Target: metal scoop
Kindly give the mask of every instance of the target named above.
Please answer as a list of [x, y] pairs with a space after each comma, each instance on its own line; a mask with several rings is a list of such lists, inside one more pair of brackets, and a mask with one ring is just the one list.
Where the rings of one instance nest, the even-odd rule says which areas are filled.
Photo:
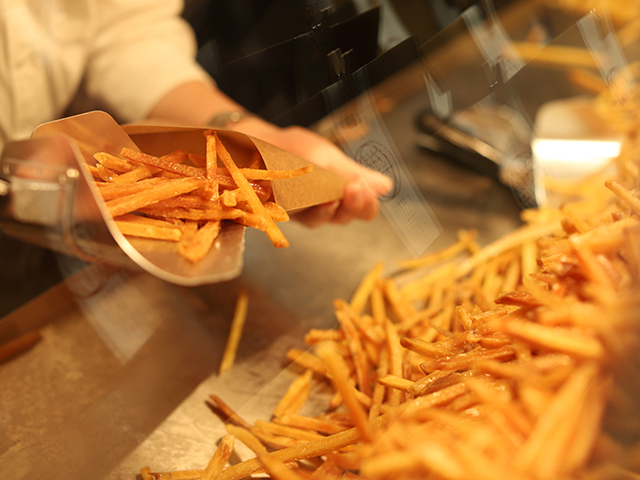
[[[211, 250], [201, 261], [192, 263], [179, 255], [175, 243], [123, 236], [111, 218], [86, 166], [95, 163], [94, 154], [102, 151], [118, 156], [124, 147], [160, 156], [180, 148], [202, 156], [205, 152], [204, 128], [171, 126], [141, 125], [121, 126], [105, 112], [95, 111], [44, 124], [38, 127], [30, 140], [7, 145], [0, 163], [0, 171], [4, 179], [0, 185], [0, 198], [4, 198], [0, 210], [0, 228], [12, 236], [92, 262], [102, 262], [124, 267], [144, 270], [166, 281], [188, 286], [225, 281], [240, 275], [244, 264], [245, 227], [232, 222], [225, 223]], [[288, 212], [295, 211], [341, 198], [347, 180], [340, 175], [316, 166], [311, 173], [299, 177], [271, 181], [274, 201]], [[305, 166], [309, 162], [265, 142], [239, 133], [219, 130], [218, 134], [238, 165], [247, 165], [258, 154], [267, 170], [283, 170]]]

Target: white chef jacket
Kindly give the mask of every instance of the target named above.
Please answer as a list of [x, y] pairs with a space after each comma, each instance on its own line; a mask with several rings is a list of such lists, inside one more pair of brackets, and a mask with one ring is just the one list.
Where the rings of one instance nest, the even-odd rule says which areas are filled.
[[179, 16], [184, 4], [179, 0], [0, 0], [0, 152], [8, 141], [29, 137], [36, 126], [64, 115], [73, 99], [81, 91], [120, 121], [127, 122], [143, 119], [163, 96], [182, 83], [193, 80], [213, 81], [195, 60], [196, 43], [194, 35], [188, 24]]

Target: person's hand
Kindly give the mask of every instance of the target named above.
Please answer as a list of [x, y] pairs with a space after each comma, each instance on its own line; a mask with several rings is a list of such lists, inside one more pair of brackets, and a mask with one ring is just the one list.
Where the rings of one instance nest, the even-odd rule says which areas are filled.
[[279, 128], [258, 119], [248, 119], [238, 124], [238, 131], [254, 136], [308, 160], [312, 163], [343, 176], [349, 180], [341, 200], [309, 208], [292, 216], [293, 219], [307, 226], [314, 227], [329, 223], [345, 224], [353, 220], [372, 220], [378, 214], [379, 208], [378, 198], [389, 193], [393, 187], [391, 179], [380, 173], [364, 167], [348, 157], [336, 146], [327, 140], [307, 129], [295, 126], [283, 128]]

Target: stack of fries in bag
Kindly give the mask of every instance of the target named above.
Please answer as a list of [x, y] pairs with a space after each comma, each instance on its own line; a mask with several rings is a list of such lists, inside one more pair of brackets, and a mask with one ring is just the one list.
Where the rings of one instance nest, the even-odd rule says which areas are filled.
[[210, 130], [204, 132], [206, 139], [206, 156], [200, 156], [179, 149], [160, 158], [123, 147], [120, 158], [105, 152], [95, 154], [96, 165], [88, 167], [95, 180], [95, 185], [106, 204], [106, 208], [123, 235], [166, 241], [176, 242], [179, 255], [194, 263], [200, 261], [211, 249], [224, 221], [232, 221], [264, 231], [277, 249], [287, 247], [289, 243], [275, 223], [289, 220], [287, 212], [271, 199], [269, 180], [291, 178], [308, 173], [313, 169], [311, 165], [291, 170], [269, 171], [261, 167], [256, 156], [256, 164], [245, 168], [239, 168], [215, 132]]
[[[637, 478], [640, 473], [640, 196], [640, 133], [637, 104], [630, 102], [624, 111], [627, 140], [612, 170], [557, 189], [565, 198], [561, 205], [523, 211], [524, 226], [484, 247], [477, 244], [472, 231], [459, 231], [459, 240], [446, 249], [403, 264], [400, 271], [413, 270], [413, 279], [397, 274], [385, 276], [382, 262], [374, 266], [349, 300], [335, 300], [336, 329], [310, 330], [304, 339], [310, 348], [289, 350], [288, 357], [300, 371], [269, 419], [248, 423], [217, 395], [211, 395], [212, 404], [225, 418], [228, 435], [223, 438], [209, 464], [189, 472], [154, 473], [149, 466], [142, 469], [142, 479], [183, 478], [234, 480], [261, 473], [280, 480], [361, 478], [366, 479], [512, 479]], [[324, 411], [311, 416], [300, 413], [314, 384], [326, 382], [334, 391]], [[235, 442], [243, 442], [256, 457], [226, 467]]]

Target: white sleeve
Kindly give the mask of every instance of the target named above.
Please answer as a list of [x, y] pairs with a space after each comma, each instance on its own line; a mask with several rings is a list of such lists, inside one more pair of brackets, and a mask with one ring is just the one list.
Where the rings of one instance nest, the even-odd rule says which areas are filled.
[[202, 67], [195, 61], [196, 47], [195, 35], [186, 21], [179, 17], [184, 3], [178, 0], [97, 0], [97, 35], [93, 41], [85, 78], [85, 87], [90, 95], [102, 103], [122, 121], [134, 121], [143, 119], [161, 98], [179, 85], [192, 80], [213, 81]]

